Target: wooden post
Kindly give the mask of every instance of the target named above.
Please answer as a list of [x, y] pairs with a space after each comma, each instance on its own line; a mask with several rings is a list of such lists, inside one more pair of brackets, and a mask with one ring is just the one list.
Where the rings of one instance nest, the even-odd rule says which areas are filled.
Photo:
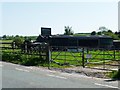
[[38, 54], [39, 52], [39, 58], [43, 57], [41, 55], [41, 47], [43, 46], [39, 45], [39, 49]]
[[[117, 79], [120, 80], [120, 61], [118, 61], [118, 72], [117, 73], [118, 75]], [[119, 84], [118, 86], [119, 86], [120, 86]], [[120, 88], [120, 87], [119, 87], [117, 88]]]
[[84, 69], [85, 67], [84, 58], [85, 60], [84, 53], [84, 47], [82, 50], [82, 65]]
[[25, 41], [25, 53], [27, 53], [27, 43]]
[[105, 50], [101, 50], [103, 51], [103, 69], [105, 69]]
[[15, 42], [13, 42], [13, 51], [14, 53], [15, 46]]
[[116, 57], [115, 56], [115, 52], [116, 52], [114, 47], [114, 53], [113, 51], [114, 55], [114, 61]]
[[49, 55], [48, 64], [48, 69], [50, 69], [51, 57], [51, 51], [50, 46], [48, 46], [48, 50], [49, 54], [47, 55]]
[[48, 65], [48, 69], [50, 69], [50, 64], [51, 56], [51, 52], [50, 47], [47, 43], [46, 47], [47, 49], [46, 54], [46, 58]]
[[66, 46], [65, 49], [65, 59], [64, 64], [66, 64]]
[[[89, 54], [89, 49], [87, 47], [87, 54]], [[89, 62], [88, 59], [88, 57], [86, 61], [88, 63]]]

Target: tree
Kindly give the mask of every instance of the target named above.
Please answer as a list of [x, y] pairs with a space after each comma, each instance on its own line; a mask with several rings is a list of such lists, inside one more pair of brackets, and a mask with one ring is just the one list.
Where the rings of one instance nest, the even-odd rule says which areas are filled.
[[97, 32], [98, 35], [102, 35], [102, 32]]
[[94, 31], [90, 33], [92, 34], [90, 35], [96, 35], [96, 31]]
[[5, 35], [3, 35], [2, 38], [5, 39], [8, 37]]
[[120, 39], [120, 34], [118, 36]]
[[113, 33], [112, 30], [108, 30], [108, 33]]
[[118, 36], [120, 40], [120, 32], [118, 32]]
[[13, 41], [14, 43], [15, 41], [15, 44], [18, 48], [21, 47], [22, 43], [23, 45], [23, 38], [17, 37], [15, 37]]
[[118, 33], [116, 30], [115, 34], [117, 35]]
[[19, 37], [19, 35], [14, 36], [17, 37]]
[[101, 26], [101, 28], [100, 26], [98, 30], [102, 32], [105, 31], [109, 30], [104, 26]]
[[72, 27], [66, 26], [65, 27], [65, 31], [64, 35], [73, 35], [74, 34], [72, 30]]

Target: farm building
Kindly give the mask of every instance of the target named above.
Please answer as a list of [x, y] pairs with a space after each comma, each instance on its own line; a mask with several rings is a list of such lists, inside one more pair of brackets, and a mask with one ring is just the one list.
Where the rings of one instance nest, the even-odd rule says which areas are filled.
[[49, 43], [50, 46], [75, 46], [84, 47], [97, 48], [100, 47], [98, 48], [111, 47], [113, 46], [113, 39], [111, 37], [107, 36], [66, 36], [68, 35], [54, 36], [44, 37], [40, 35], [36, 40], [36, 42], [45, 42]]
[[120, 40], [113, 40], [113, 42], [114, 48], [119, 49], [120, 49]]

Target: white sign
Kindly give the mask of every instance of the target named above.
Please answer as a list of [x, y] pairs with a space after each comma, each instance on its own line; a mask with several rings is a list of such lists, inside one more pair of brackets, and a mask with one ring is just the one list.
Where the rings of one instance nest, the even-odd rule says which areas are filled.
[[66, 51], [71, 52], [78, 52], [78, 50], [76, 49], [69, 49]]
[[87, 54], [86, 57], [87, 58], [91, 58], [93, 56], [91, 54]]

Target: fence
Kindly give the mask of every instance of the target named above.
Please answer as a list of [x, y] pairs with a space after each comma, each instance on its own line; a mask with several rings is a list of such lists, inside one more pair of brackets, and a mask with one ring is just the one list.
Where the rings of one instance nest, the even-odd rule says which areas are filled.
[[105, 69], [112, 70], [117, 69], [120, 64], [120, 49], [116, 49], [115, 51], [115, 49], [107, 48], [89, 48], [73, 47], [59, 47], [55, 46], [57, 47], [51, 47], [51, 67], [53, 67], [56, 65], [54, 64], [61, 66], [80, 66], [92, 68], [101, 69]]
[[[8, 47], [2, 47], [2, 51], [5, 53], [11, 53], [24, 56], [24, 60], [25, 59], [27, 60], [23, 62], [29, 61], [27, 62], [30, 62], [28, 64], [32, 65], [36, 60], [37, 58], [37, 62], [35, 63], [42, 63], [42, 61], [46, 61], [44, 62], [47, 63], [48, 68], [56, 67], [59, 68], [63, 68], [75, 67], [79, 67], [79, 66], [91, 68], [102, 69], [106, 69], [110, 70], [117, 69], [120, 64], [120, 49], [108, 48], [91, 48], [75, 47], [55, 46], [54, 47], [44, 43], [39, 43], [32, 45], [28, 49], [28, 45], [26, 44], [24, 45], [24, 49], [21, 49], [16, 47], [11, 47], [13, 46], [15, 46], [13, 42], [12, 46], [10, 44], [12, 43], [4, 43]], [[34, 57], [35, 59], [31, 61], [31, 57], [32, 58]]]
[[27, 65], [31, 66], [29, 65], [40, 65], [47, 64], [46, 66], [50, 65], [49, 64], [48, 59], [48, 53], [49, 55], [48, 50], [49, 52], [48, 47], [49, 46], [45, 43], [40, 43], [34, 46], [31, 45], [31, 46], [27, 44], [24, 44], [24, 49], [22, 45], [22, 47], [16, 47], [15, 43], [1, 43], [5, 45], [1, 45], [2, 47], [2, 53], [1, 53], [3, 58], [2, 59], [3, 61], [7, 61], [19, 64]]

